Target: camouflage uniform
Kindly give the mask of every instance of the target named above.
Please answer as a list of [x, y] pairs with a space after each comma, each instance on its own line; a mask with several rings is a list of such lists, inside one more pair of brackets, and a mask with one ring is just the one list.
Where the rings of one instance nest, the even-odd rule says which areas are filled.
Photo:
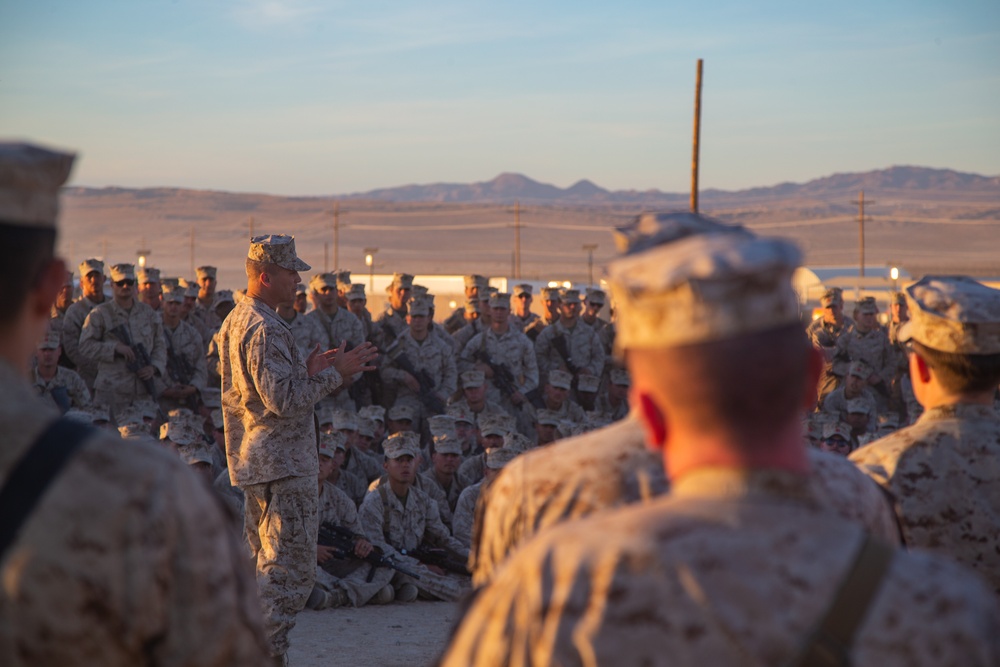
[[[373, 566], [360, 560], [346, 559], [332, 559], [321, 565], [317, 565], [316, 572], [317, 583], [330, 592], [337, 590], [342, 591], [353, 607], [359, 607], [364, 605], [392, 580], [395, 571], [389, 568], [375, 568], [371, 581], [366, 580]], [[356, 507], [352, 500], [341, 490], [328, 482], [324, 482], [318, 496], [319, 524], [329, 523], [346, 528], [356, 534], [363, 534]]]
[[[415, 341], [408, 328], [396, 341], [401, 353], [405, 355], [417, 371], [424, 370], [434, 383], [433, 391], [441, 396], [442, 400], [446, 400], [457, 389], [457, 372], [454, 354], [442, 342], [428, 334], [424, 341]], [[419, 403], [418, 395], [403, 383], [403, 373], [390, 358], [386, 358], [381, 373], [384, 382], [394, 384], [397, 389], [397, 400], [403, 399], [415, 405]]]
[[79, 344], [83, 326], [86, 319], [92, 309], [99, 305], [86, 297], [82, 297], [68, 308], [63, 319], [61, 340], [64, 353], [73, 363], [77, 372], [90, 389], [92, 388], [97, 376], [98, 366], [97, 360], [81, 354]]
[[[628, 507], [559, 526], [542, 534], [515, 554], [491, 586], [480, 592], [462, 620], [442, 661], [442, 665], [531, 664], [708, 664], [790, 664], [827, 609], [865, 537], [863, 528], [826, 511], [812, 496], [805, 478], [775, 471], [748, 472], [729, 469], [703, 469], [680, 478], [670, 495], [643, 506]], [[899, 551], [895, 555], [848, 652], [853, 665], [994, 665], [1000, 659], [999, 604], [974, 578], [956, 565], [921, 554]]]
[[345, 461], [341, 469], [354, 475], [367, 484], [373, 480], [378, 478], [382, 475], [383, 471], [381, 464], [377, 458], [370, 454], [353, 447], [345, 451]]
[[[425, 475], [433, 473], [431, 469], [415, 476], [412, 487], [424, 492], [437, 505], [441, 521], [448, 529], [450, 534], [452, 528], [453, 514], [452, 509], [444, 492], [439, 485], [429, 481]], [[371, 482], [368, 487], [368, 492], [376, 491], [382, 484], [388, 484], [388, 475], [384, 474], [377, 479]]]
[[[359, 510], [360, 523], [367, 538], [374, 543], [388, 544], [388, 553], [397, 554], [399, 550], [412, 550], [424, 542], [447, 548], [461, 555], [468, 553], [462, 544], [453, 538], [445, 525], [441, 522], [437, 504], [424, 492], [411, 486], [404, 505], [386, 483], [367, 495]], [[463, 587], [457, 577], [437, 575], [409, 558], [401, 558], [401, 562], [415, 567], [422, 578], [418, 581], [397, 573], [393, 580], [401, 579], [416, 586], [423, 593], [444, 600], [456, 600], [460, 595]]]
[[472, 338], [488, 329], [488, 327], [481, 319], [477, 319], [470, 322], [458, 330], [452, 335], [454, 342], [454, 347], [461, 352], [465, 350], [469, 342]]
[[959, 403], [927, 409], [912, 427], [903, 429], [852, 453], [849, 458], [895, 497], [904, 541], [908, 547], [946, 555], [975, 570], [986, 579], [994, 591], [1000, 594], [1000, 517], [996, 514], [1000, 504], [1000, 471], [995, 464], [1000, 458], [1000, 419], [990, 406]]
[[852, 361], [859, 360], [864, 361], [873, 369], [874, 373], [883, 379], [887, 388], [895, 374], [895, 356], [885, 331], [877, 327], [863, 333], [856, 326], [837, 339], [837, 358], [847, 358]]
[[463, 488], [456, 475], [453, 478], [449, 488], [445, 489], [442, 484], [438, 481], [433, 469], [420, 473], [422, 480], [422, 488], [426, 490], [433, 488], [439, 491], [444, 499], [447, 510], [448, 520], [445, 519], [445, 507], [442, 507], [442, 520], [451, 528], [452, 518], [459, 498]]
[[139, 400], [152, 398], [136, 374], [128, 369], [126, 361], [115, 354], [115, 346], [120, 342], [114, 335], [111, 330], [123, 323], [129, 331], [133, 345], [143, 344], [160, 378], [166, 377], [166, 349], [161, 318], [151, 307], [135, 299], [130, 310], [125, 310], [112, 299], [94, 308], [86, 318], [80, 340], [80, 354], [98, 361], [98, 372], [94, 385], [94, 401], [99, 404], [117, 408], [132, 404]]
[[315, 322], [306, 316], [295, 311], [292, 320], [284, 320], [291, 330], [302, 358], [307, 358], [315, 345], [315, 341], [320, 340], [320, 332], [315, 331]]
[[529, 311], [528, 315], [524, 318], [512, 313], [509, 317], [508, 321], [511, 327], [517, 331], [523, 333], [534, 325], [534, 323], [540, 321], [540, 316], [535, 313]]
[[88, 408], [91, 403], [90, 393], [81, 377], [76, 372], [61, 366], [57, 366], [56, 373], [52, 379], [47, 381], [40, 377], [37, 367], [32, 371], [34, 382], [33, 388], [37, 395], [42, 397], [49, 404], [65, 412], [56, 399], [52, 395], [53, 390], [64, 388], [71, 408]]
[[475, 517], [475, 508], [485, 481], [485, 479], [464, 489], [459, 498], [454, 515], [453, 526], [453, 534], [467, 549], [471, 543]]
[[[195, 327], [182, 320], [172, 331], [164, 325], [163, 329], [167, 350], [168, 360], [171, 355], [184, 360], [191, 375], [184, 383], [194, 387], [201, 391], [207, 388], [207, 363], [201, 336]], [[168, 410], [177, 407], [181, 407], [182, 403], [171, 399], [161, 399], [161, 403]], [[167, 373], [160, 381], [167, 387], [180, 383], [179, 379], [174, 378]]]
[[577, 368], [587, 370], [591, 375], [600, 376], [603, 370], [605, 359], [604, 349], [597, 335], [591, 327], [578, 319], [573, 328], [567, 328], [561, 319], [553, 325], [548, 327], [540, 333], [535, 343], [537, 362], [540, 373], [545, 374], [554, 369], [569, 370], [568, 366], [553, 344], [553, 339], [562, 335], [566, 341], [570, 359]]
[[[814, 347], [822, 351], [830, 358], [825, 360], [823, 374], [820, 382], [818, 399], [821, 400], [838, 386], [847, 373], [850, 359], [836, 357], [837, 340], [853, 328], [854, 321], [844, 314], [842, 323], [838, 325], [825, 321], [822, 317], [814, 320], [807, 326], [806, 332]], [[824, 297], [824, 303], [830, 302], [830, 293]], [[840, 299], [838, 291], [836, 298]]]
[[[512, 329], [502, 334], [498, 334], [490, 328], [471, 338], [463, 349], [460, 364], [460, 371], [472, 369], [477, 362], [475, 355], [481, 351], [485, 352], [494, 364], [506, 366], [515, 380], [517, 390], [524, 395], [536, 388], [539, 382], [538, 367], [533, 346], [525, 335]], [[487, 399], [504, 406], [507, 411], [515, 410], [508, 397], [501, 394], [494, 382], [490, 381], [487, 386]]]
[[295, 614], [302, 609], [314, 583], [317, 534], [317, 487], [318, 463], [313, 415], [314, 403], [341, 384], [341, 376], [332, 366], [310, 377], [288, 326], [271, 308], [255, 298], [245, 298], [231, 311], [218, 335], [221, 357], [223, 410], [229, 471], [233, 484], [243, 489], [246, 496], [246, 532], [257, 567], [259, 592], [265, 612], [272, 654], [283, 655], [288, 648], [288, 633], [295, 624]]
[[[249, 666], [270, 664], [266, 657], [259, 607], [245, 560], [222, 512], [200, 480], [174, 455], [150, 446], [127, 443], [102, 431], [95, 431], [49, 487], [0, 566], [3, 582], [17, 582], [0, 593], [0, 663], [9, 666], [99, 664], [111, 667], [153, 663]], [[0, 448], [0, 479], [6, 479], [16, 463], [56, 414], [38, 400], [26, 382], [8, 365], [0, 361], [0, 431], [5, 445]]]
[[342, 469], [340, 470], [338, 479], [334, 482], [335, 486], [343, 491], [349, 497], [353, 500], [356, 506], [361, 504], [367, 492], [367, 484], [355, 474]]
[[387, 305], [386, 310], [378, 317], [373, 328], [372, 339], [381, 352], [383, 351], [399, 337], [408, 331], [405, 311], [393, 309], [391, 305]]
[[[340, 308], [332, 315], [327, 315], [321, 309], [317, 308], [302, 317], [311, 321], [313, 338], [309, 340], [308, 349], [312, 350], [318, 343], [323, 351], [339, 347], [344, 340], [350, 348], [357, 347], [366, 341], [363, 326], [356, 316], [345, 308]], [[346, 390], [338, 392], [333, 398], [333, 404], [339, 409], [356, 410], [357, 407]], [[360, 372], [353, 377], [353, 381], [357, 381], [362, 377]]]
[[[822, 405], [822, 411], [832, 415], [836, 415], [842, 422], [847, 414], [848, 400], [845, 395], [845, 387], [841, 386], [834, 390], [824, 398]], [[872, 391], [865, 387], [858, 398], [866, 402], [870, 408], [870, 413], [873, 417], [878, 414], [876, 399]]]

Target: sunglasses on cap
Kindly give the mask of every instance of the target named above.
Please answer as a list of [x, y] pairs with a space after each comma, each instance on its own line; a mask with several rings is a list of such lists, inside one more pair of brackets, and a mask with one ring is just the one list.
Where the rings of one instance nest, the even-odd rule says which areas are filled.
[[120, 287], [131, 287], [135, 285], [135, 280], [131, 279], [123, 279], [115, 282], [115, 284]]

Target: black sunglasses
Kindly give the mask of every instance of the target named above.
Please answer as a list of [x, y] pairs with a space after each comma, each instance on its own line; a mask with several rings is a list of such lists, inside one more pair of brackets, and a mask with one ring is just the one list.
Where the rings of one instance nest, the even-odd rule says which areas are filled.
[[135, 281], [131, 279], [123, 279], [115, 282], [115, 284], [120, 287], [131, 287], [135, 285]]

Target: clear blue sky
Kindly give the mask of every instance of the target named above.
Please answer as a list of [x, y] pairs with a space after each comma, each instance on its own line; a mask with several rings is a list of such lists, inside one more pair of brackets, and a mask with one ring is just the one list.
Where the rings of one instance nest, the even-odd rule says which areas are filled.
[[0, 136], [31, 138], [82, 152], [73, 183], [97, 186], [175, 186], [284, 194], [335, 194], [410, 183], [482, 181], [509, 170], [564, 187], [586, 177], [605, 187], [684, 191], [688, 188], [695, 61], [705, 58], [702, 186], [734, 189], [907, 164], [1000, 175], [1000, 1], [844, 0], [837, 2], [550, 2], [241, 0], [8, 0], [0, 4]]

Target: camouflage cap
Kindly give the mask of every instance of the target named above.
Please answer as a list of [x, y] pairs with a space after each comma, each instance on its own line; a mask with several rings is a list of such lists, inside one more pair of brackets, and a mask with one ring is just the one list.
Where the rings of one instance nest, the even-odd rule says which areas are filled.
[[109, 408], [107, 406], [96, 404], [92, 404], [87, 410], [91, 416], [92, 422], [111, 422], [111, 416]]
[[409, 316], [429, 316], [431, 309], [431, 301], [425, 297], [420, 297], [418, 298], [412, 298], [408, 301], [407, 310]]
[[454, 418], [456, 424], [461, 423], [472, 425], [475, 423], [475, 419], [471, 412], [468, 409], [458, 405], [453, 405], [448, 407], [446, 414]]
[[415, 433], [408, 431], [404, 431], [390, 435], [383, 443], [383, 451], [386, 458], [391, 459], [396, 459], [407, 454], [415, 458], [420, 455], [419, 436]]
[[617, 260], [610, 265], [612, 291], [619, 315], [616, 342], [617, 349], [673, 347], [728, 339], [799, 323], [799, 299], [791, 284], [792, 273], [800, 264], [801, 254], [796, 246], [786, 240], [757, 238], [730, 233], [697, 235]]
[[498, 293], [492, 294], [489, 299], [489, 306], [492, 308], [497, 308], [510, 309], [510, 294], [506, 293]]
[[567, 304], [578, 304], [582, 303], [582, 299], [578, 289], [567, 288], [559, 291], [559, 302]]
[[183, 303], [187, 294], [187, 290], [183, 288], [177, 287], [176, 288], [165, 290], [162, 297], [164, 302], [170, 302]]
[[693, 235], [721, 233], [736, 233], [746, 235], [752, 235], [745, 228], [727, 224], [700, 214], [688, 212], [647, 212], [638, 216], [630, 223], [614, 231], [616, 245], [620, 253], [627, 255], [639, 253], [654, 247], [678, 241]]
[[848, 374], [857, 377], [867, 380], [874, 372], [872, 368], [865, 362], [861, 360], [856, 360], [851, 362], [848, 370]]
[[186, 420], [171, 420], [162, 424], [160, 428], [160, 440], [168, 439], [178, 445], [191, 445], [203, 440], [196, 431], [194, 431]]
[[160, 282], [164, 290], [181, 288], [186, 291], [187, 285], [186, 279], [182, 288], [181, 283], [182, 279], [174, 277], [161, 277]]
[[558, 414], [552, 411], [545, 409], [538, 409], [535, 413], [535, 419], [536, 423], [544, 425], [558, 426], [560, 422], [560, 418]]
[[891, 291], [890, 294], [889, 301], [890, 305], [895, 304], [901, 305], [905, 305], [906, 301], [906, 298], [904, 293], [900, 291]]
[[416, 414], [412, 406], [406, 403], [395, 403], [388, 411], [388, 418], [393, 421], [399, 421], [408, 420], [412, 422], [415, 420]]
[[455, 428], [455, 418], [446, 414], [434, 415], [427, 418], [428, 427], [433, 438], [440, 435], [449, 434], [454, 434]]
[[351, 280], [351, 271], [342, 269], [334, 272], [335, 273], [338, 290], [345, 291], [351, 288], [353, 284]]
[[112, 282], [118, 282], [122, 280], [136, 280], [134, 265], [127, 263], [121, 263], [110, 266], [110, 275]]
[[63, 415], [64, 418], [77, 423], [87, 424], [90, 425], [93, 421], [93, 417], [88, 410], [72, 408]]
[[511, 431], [504, 435], [504, 440], [503, 449], [507, 449], [519, 453], [532, 448], [533, 444], [531, 440], [522, 434], [516, 431]]
[[926, 276], [906, 289], [906, 293], [910, 319], [898, 330], [898, 340], [902, 343], [913, 340], [929, 348], [943, 352], [967, 355], [985, 355], [1000, 354], [1000, 290], [990, 288], [966, 276]]
[[484, 286], [488, 284], [488, 279], [483, 276], [474, 274], [464, 276], [464, 287], [468, 289], [476, 287]]
[[[236, 304], [236, 296], [232, 290], [224, 289], [222, 290], [218, 290], [215, 294], [213, 302], [213, 308], [225, 303]], [[245, 290], [243, 292], [245, 296]]]
[[248, 255], [249, 259], [267, 264], [273, 264], [285, 269], [298, 272], [311, 270], [310, 266], [299, 258], [296, 253], [294, 237], [289, 235], [260, 235], [251, 239]]
[[583, 374], [578, 377], [577, 389], [578, 391], [588, 393], [597, 393], [600, 383], [600, 377], [592, 375]]
[[309, 289], [314, 292], [320, 293], [324, 288], [337, 289], [337, 284], [336, 275], [332, 273], [321, 273], [313, 276], [312, 277], [309, 282]]
[[856, 398], [847, 400], [846, 405], [846, 410], [847, 414], [866, 414], [871, 415], [871, 405], [865, 398]]
[[127, 440], [144, 440], [151, 437], [148, 426], [142, 423], [129, 422], [123, 425], [118, 426], [118, 431], [122, 439]]
[[474, 299], [466, 302], [465, 306], [465, 310], [468, 312], [481, 313], [482, 309], [481, 305], [479, 300]]
[[57, 227], [60, 188], [68, 179], [75, 159], [75, 155], [49, 150], [35, 145], [24, 143], [0, 142], [0, 220], [8, 224], [31, 227], [53, 229]]
[[87, 276], [90, 272], [97, 272], [103, 275], [105, 266], [103, 261], [95, 258], [89, 258], [81, 262], [78, 268], [80, 276], [83, 277]]
[[615, 368], [611, 370], [609, 377], [611, 384], [623, 386], [631, 386], [631, 382], [629, 374], [626, 369]]
[[327, 456], [331, 458], [335, 456], [337, 448], [346, 451], [346, 435], [337, 431], [329, 433], [321, 433], [319, 438], [318, 451], [319, 455]]
[[405, 289], [412, 289], [414, 277], [412, 274], [400, 273], [393, 273], [393, 278], [390, 284], [386, 289], [389, 291], [395, 288], [398, 289], [400, 288]]
[[185, 289], [185, 298], [198, 298], [200, 290], [198, 284], [188, 284]]
[[560, 289], [553, 287], [546, 287], [541, 290], [541, 296], [544, 301], [558, 301], [560, 298]]
[[603, 306], [606, 302], [606, 294], [603, 290], [595, 288], [587, 288], [585, 295], [585, 301], [588, 303]]
[[116, 410], [114, 415], [116, 424], [120, 427], [130, 424], [144, 424], [142, 411], [136, 406], [130, 405]]
[[838, 436], [849, 442], [851, 439], [851, 426], [843, 422], [838, 421], [834, 422], [828, 422], [823, 425], [823, 439], [829, 439], [835, 436]]
[[206, 407], [213, 409], [220, 408], [222, 407], [221, 394], [221, 389], [214, 387], [207, 387], [200, 390], [202, 401]]
[[358, 434], [364, 437], [373, 438], [375, 434], [375, 427], [374, 420], [358, 415]]
[[384, 425], [385, 419], [385, 408], [379, 405], [372, 405], [361, 408], [358, 412], [359, 416], [368, 418], [374, 421], [382, 422]]
[[196, 271], [196, 275], [198, 282], [205, 278], [216, 279], [217, 273], [217, 268], [213, 266], [206, 265], [204, 266], [197, 267]]
[[433, 452], [440, 454], [448, 454], [461, 455], [463, 451], [462, 442], [454, 432], [438, 435], [433, 438]]
[[203, 464], [210, 464], [213, 462], [211, 452], [204, 445], [187, 445], [178, 447], [178, 454], [182, 460], [188, 465]]
[[554, 369], [548, 373], [547, 383], [555, 387], [570, 390], [573, 377], [570, 373], [565, 371]]
[[476, 370], [470, 370], [462, 373], [460, 377], [462, 388], [475, 388], [483, 386], [485, 383], [485, 375], [483, 372]]
[[159, 269], [151, 267], [146, 267], [138, 269], [137, 278], [140, 284], [153, 283], [160, 283], [160, 277], [161, 273]]
[[886, 412], [878, 415], [877, 420], [879, 430], [888, 429], [897, 429], [900, 424], [900, 415], [896, 412]]
[[533, 295], [533, 288], [531, 284], [519, 284], [514, 286], [513, 291], [513, 295], [516, 296], [523, 294]]
[[820, 300], [821, 305], [824, 309], [833, 305], [843, 305], [843, 298], [842, 289], [838, 287], [831, 287], [824, 293]]
[[490, 435], [503, 436], [512, 429], [512, 418], [508, 418], [508, 415], [496, 413], [491, 413], [480, 417], [479, 422], [479, 428], [481, 435], [486, 436]]
[[486, 455], [485, 466], [492, 470], [497, 470], [501, 469], [518, 455], [520, 451], [503, 447], [498, 447], [490, 450]]
[[144, 419], [156, 419], [158, 415], [158, 405], [153, 401], [149, 399], [145, 399], [136, 402], [135, 405], [141, 412]]
[[356, 412], [345, 410], [338, 410], [333, 413], [333, 426], [335, 430], [343, 430], [358, 431], [357, 416]]
[[874, 297], [869, 296], [861, 299], [856, 302], [856, 308], [859, 313], [864, 314], [878, 314], [878, 307]]
[[823, 437], [823, 432], [824, 422], [820, 422], [820, 421], [807, 418], [803, 420], [803, 435], [812, 440], [821, 440]]
[[353, 283], [347, 291], [346, 290], [345, 296], [348, 301], [359, 300], [366, 300], [365, 287], [363, 283]]
[[49, 327], [43, 337], [39, 342], [37, 346], [40, 349], [55, 349], [59, 347], [61, 343], [61, 336], [59, 332]]
[[414, 284], [411, 289], [411, 296], [415, 298], [420, 298], [425, 297], [430, 293], [427, 287], [422, 285]]
[[334, 423], [334, 408], [330, 405], [320, 405], [316, 410], [316, 415], [317, 421], [320, 426], [331, 425]]

